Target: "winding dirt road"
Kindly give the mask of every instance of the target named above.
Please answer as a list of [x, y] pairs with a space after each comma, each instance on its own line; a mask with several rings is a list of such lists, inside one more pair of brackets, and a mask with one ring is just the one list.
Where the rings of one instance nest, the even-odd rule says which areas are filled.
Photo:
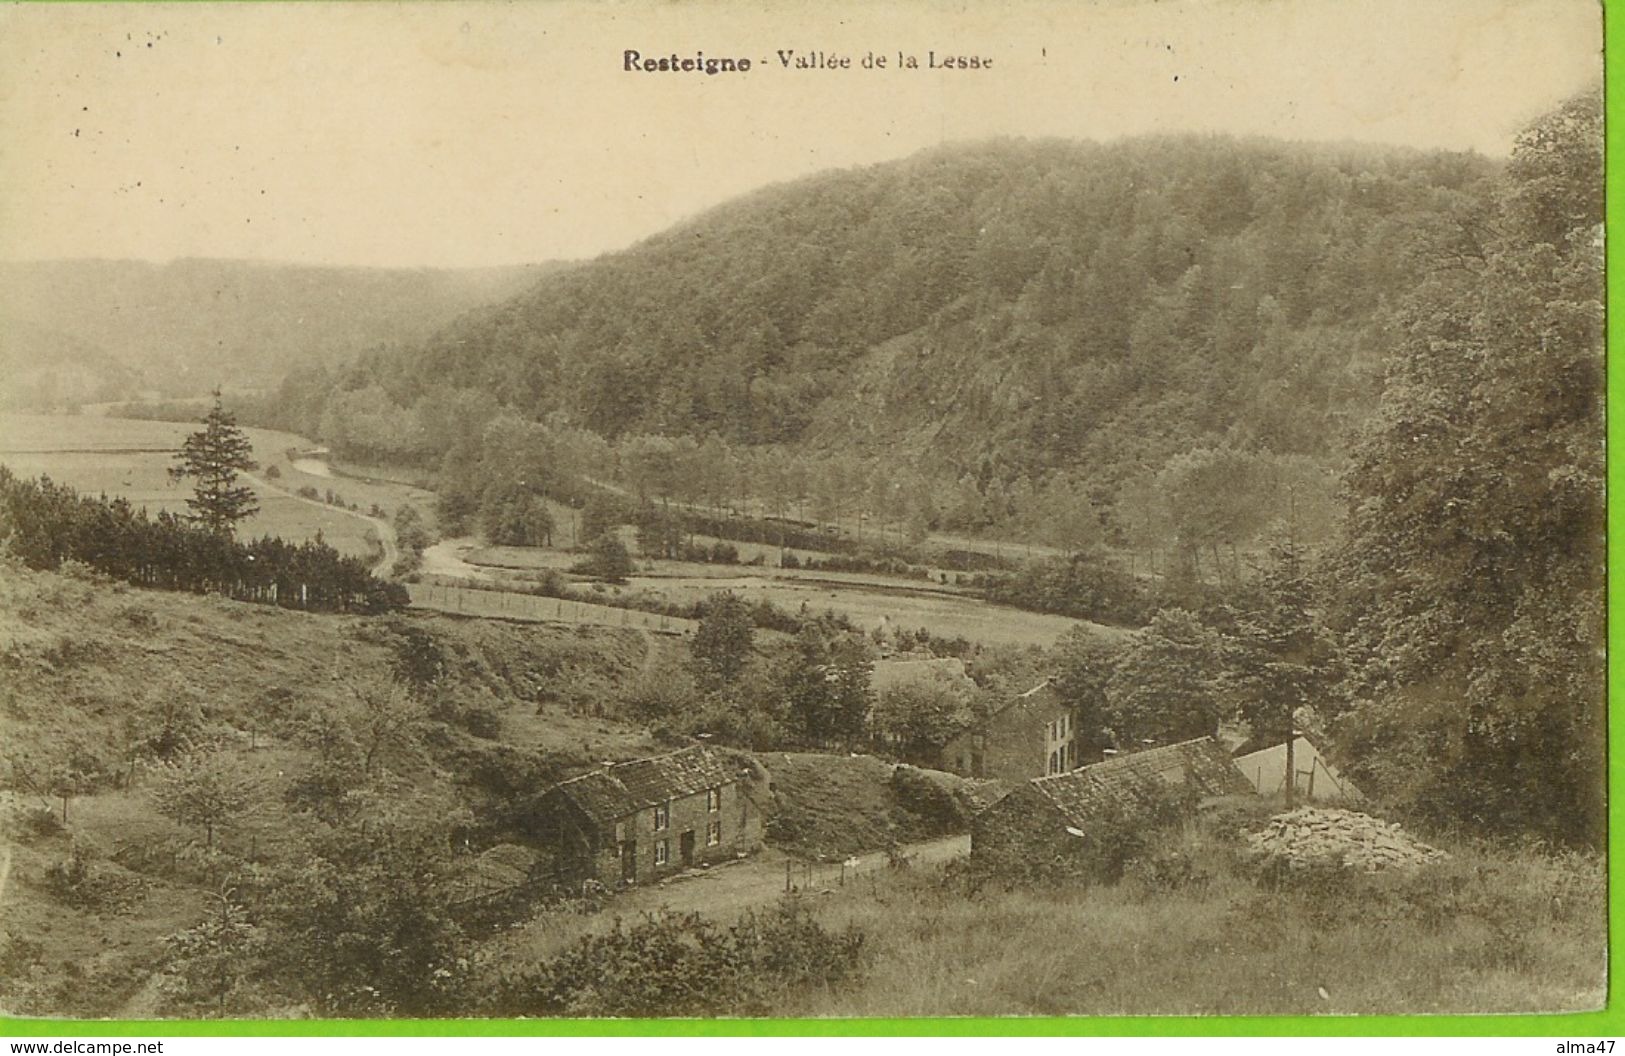
[[244, 473], [243, 476], [259, 489], [314, 506], [323, 510], [334, 511], [358, 518], [370, 524], [376, 530], [383, 552], [381, 557], [372, 568], [372, 574], [379, 579], [386, 578], [397, 560], [399, 551], [395, 531], [387, 520], [306, 497], [272, 483], [255, 473]]

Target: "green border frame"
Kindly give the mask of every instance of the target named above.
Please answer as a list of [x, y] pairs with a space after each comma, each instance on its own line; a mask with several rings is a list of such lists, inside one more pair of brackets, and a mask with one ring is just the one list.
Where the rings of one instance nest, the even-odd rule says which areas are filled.
[[[938, 1035], [995, 1036], [1504, 1036], [1563, 1037], [1581, 1040], [1625, 1034], [1625, 996], [1614, 963], [1625, 912], [1625, 765], [1609, 766], [1609, 966], [1607, 1006], [1599, 1012], [1507, 1015], [981, 1017], [827, 1019], [611, 1020], [245, 1020], [221, 1021], [0, 1019], [0, 1037], [323, 1037], [698, 1036], [905, 1036]], [[1604, 22], [1606, 229], [1611, 233], [1606, 246], [1608, 319], [1625, 310], [1625, 193], [1614, 192], [1625, 180], [1625, 86], [1615, 82], [1613, 56], [1625, 54], [1625, 0], [1597, 0]], [[1625, 484], [1621, 461], [1608, 457], [1608, 679], [1610, 700], [1625, 699], [1625, 658], [1617, 648], [1625, 619], [1625, 499], [1615, 500]], [[1625, 450], [1625, 403], [1625, 329], [1609, 325], [1607, 339], [1607, 441], [1610, 452]], [[1625, 760], [1625, 722], [1609, 721], [1609, 760]]]

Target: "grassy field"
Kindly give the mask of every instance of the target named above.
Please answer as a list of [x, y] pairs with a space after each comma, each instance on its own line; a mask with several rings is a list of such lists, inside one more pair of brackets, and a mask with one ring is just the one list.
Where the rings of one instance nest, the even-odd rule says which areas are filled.
[[[43, 474], [86, 493], [119, 496], [147, 509], [184, 512], [189, 485], [173, 483], [167, 476], [172, 454], [194, 427], [179, 423], [141, 421], [94, 416], [0, 414], [0, 462], [25, 478]], [[375, 504], [390, 516], [401, 504], [410, 503], [429, 514], [434, 496], [405, 484], [359, 482], [302, 472], [286, 457], [289, 450], [310, 446], [293, 434], [247, 429], [259, 467], [255, 477], [260, 511], [242, 524], [238, 536], [246, 538], [269, 534], [293, 541], [320, 537], [342, 552], [366, 557], [375, 553], [374, 530], [365, 519], [342, 507], [307, 502], [288, 494], [308, 485], [324, 497], [330, 490], [364, 514]], [[272, 465], [280, 475], [274, 482], [265, 475]]]
[[863, 985], [843, 993], [812, 994], [796, 1012], [816, 1016], [1351, 1014], [1549, 1012], [1597, 1009], [1606, 997], [1605, 866], [1595, 857], [1547, 856], [1537, 852], [1454, 846], [1455, 859], [1407, 875], [1347, 876], [1273, 889], [1234, 864], [1234, 846], [1187, 834], [1176, 841], [1197, 863], [1196, 875], [1182, 882], [1132, 876], [1116, 885], [1048, 884], [969, 887], [938, 872], [894, 877], [890, 887], [833, 901], [821, 916], [826, 926], [862, 928], [875, 959]]
[[[1051, 645], [1079, 621], [990, 604], [944, 583], [877, 575], [659, 561], [643, 563], [627, 586], [672, 605], [689, 605], [723, 589], [788, 610], [836, 611], [867, 630], [887, 620], [897, 627], [994, 645]], [[154, 422], [94, 416], [0, 414], [0, 461], [22, 476], [46, 475], [88, 493], [125, 497], [140, 507], [184, 511], [188, 488], [167, 478], [171, 457], [192, 427], [181, 423]], [[238, 530], [243, 538], [269, 534], [295, 541], [319, 537], [344, 553], [370, 557], [378, 555], [378, 531], [362, 516], [375, 508], [388, 516], [409, 503], [433, 524], [434, 494], [412, 484], [376, 476], [352, 477], [355, 467], [321, 474], [321, 463], [288, 455], [311, 448], [309, 442], [293, 434], [247, 429], [260, 467], [254, 481], [261, 509]], [[550, 503], [557, 524], [553, 548], [477, 547], [466, 553], [466, 562], [499, 583], [507, 571], [566, 570], [581, 558], [566, 548], [574, 535], [577, 511]], [[637, 618], [586, 610], [582, 622], [608, 626], [633, 626]], [[736, 544], [743, 560], [777, 561], [778, 549], [758, 544]], [[289, 493], [309, 486], [323, 499], [331, 492], [346, 506], [307, 502]], [[500, 600], [491, 597], [474, 605], [480, 615], [503, 616]], [[1125, 633], [1115, 628], [1092, 625], [1105, 636]], [[266, 471], [274, 465], [279, 475], [272, 481]]]
[[[1051, 645], [1081, 621], [991, 604], [970, 593], [927, 581], [863, 573], [848, 573], [639, 560], [639, 573], [629, 577], [627, 588], [673, 605], [688, 605], [726, 589], [750, 601], [765, 601], [789, 612], [831, 610], [845, 615], [857, 626], [870, 630], [886, 619], [897, 629], [929, 629], [933, 635], [995, 645]], [[490, 582], [545, 569], [566, 570], [581, 558], [562, 549], [473, 546], [461, 558]], [[1111, 637], [1128, 633], [1123, 629], [1088, 623], [1098, 633]]]
[[408, 592], [414, 607], [458, 615], [533, 623], [550, 623], [634, 629], [656, 634], [678, 636], [692, 633], [698, 623], [694, 620], [575, 600], [534, 596], [510, 591], [470, 589], [434, 582], [408, 584]]

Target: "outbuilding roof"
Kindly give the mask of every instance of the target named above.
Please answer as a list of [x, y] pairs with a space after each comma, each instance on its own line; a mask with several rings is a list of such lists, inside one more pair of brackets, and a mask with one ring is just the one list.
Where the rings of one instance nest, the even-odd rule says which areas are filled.
[[732, 782], [738, 779], [739, 767], [731, 765], [716, 753], [703, 746], [693, 746], [664, 755], [610, 765], [555, 785], [553, 792], [567, 798], [594, 822], [608, 824], [639, 810]]
[[1186, 786], [1205, 796], [1254, 793], [1253, 787], [1232, 760], [1228, 752], [1213, 737], [1204, 737], [1117, 757], [1062, 774], [1031, 780], [1031, 785], [1058, 808], [1074, 824], [1080, 825], [1108, 805], [1131, 806], [1145, 801], [1157, 788]]

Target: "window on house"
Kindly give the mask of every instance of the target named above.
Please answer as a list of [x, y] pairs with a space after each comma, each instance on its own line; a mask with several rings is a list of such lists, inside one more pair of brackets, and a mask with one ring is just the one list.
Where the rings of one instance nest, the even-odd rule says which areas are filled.
[[669, 860], [669, 840], [661, 840], [656, 842], [655, 851], [655, 865], [660, 866], [668, 864]]
[[721, 840], [721, 825], [720, 818], [709, 822], [707, 833], [707, 846], [716, 846], [720, 844]]
[[721, 806], [721, 788], [717, 787], [708, 790], [707, 795], [707, 807], [708, 811], [719, 811]]
[[654, 813], [654, 828], [657, 832], [669, 828], [670, 814], [670, 803], [655, 806]]

